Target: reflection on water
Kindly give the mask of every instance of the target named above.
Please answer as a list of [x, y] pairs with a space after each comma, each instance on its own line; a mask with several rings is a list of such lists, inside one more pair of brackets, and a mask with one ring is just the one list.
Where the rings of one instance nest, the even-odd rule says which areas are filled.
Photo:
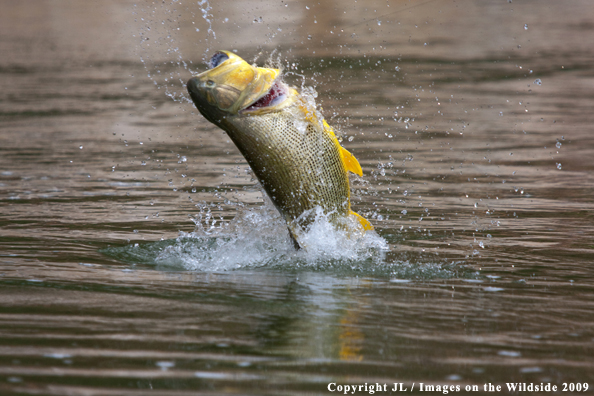
[[[590, 2], [577, 0], [565, 2], [373, 2], [311, 4], [306, 2], [212, 4], [205, 20], [199, 4], [105, 2], [89, 5], [36, 2], [34, 8], [17, 2], [5, 5], [0, 19], [0, 81], [0, 394], [106, 395], [188, 394], [326, 394], [327, 383], [475, 384], [516, 382], [593, 383], [593, 207], [592, 70]], [[315, 87], [326, 118], [342, 135], [344, 146], [359, 158], [365, 177], [352, 179], [354, 210], [370, 219], [378, 232], [357, 246], [333, 237], [335, 254], [293, 252], [282, 223], [265, 201], [246, 163], [224, 134], [199, 117], [184, 97], [184, 83], [192, 71], [203, 70], [202, 56], [218, 48], [237, 50], [239, 54], [264, 64], [275, 49], [292, 85]]]

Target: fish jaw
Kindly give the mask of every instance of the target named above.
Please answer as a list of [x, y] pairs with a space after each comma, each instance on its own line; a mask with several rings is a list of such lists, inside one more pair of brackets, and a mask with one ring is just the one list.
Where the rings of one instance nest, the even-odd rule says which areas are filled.
[[[211, 59], [212, 68], [190, 79], [187, 84], [187, 88], [193, 101], [202, 114], [209, 119], [213, 118], [205, 115], [219, 114], [236, 115], [241, 111], [254, 105], [258, 108], [268, 107], [270, 105], [276, 105], [279, 101], [271, 103], [289, 89], [280, 80], [280, 70], [276, 69], [255, 67], [249, 64], [239, 57], [231, 52], [225, 51], [218, 51]], [[258, 105], [264, 97], [269, 97], [271, 93], [276, 94], [275, 98], [264, 105]]]
[[213, 96], [209, 92], [210, 90], [204, 82], [195, 77], [187, 81], [187, 89], [196, 107], [205, 118], [216, 125], [220, 126], [228, 113], [222, 110], [217, 106], [212, 104], [212, 100]]

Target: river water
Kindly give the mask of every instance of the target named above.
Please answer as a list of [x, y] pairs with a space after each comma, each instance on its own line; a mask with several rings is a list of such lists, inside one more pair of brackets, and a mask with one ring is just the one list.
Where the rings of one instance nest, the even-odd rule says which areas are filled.
[[[408, 392], [427, 394], [427, 385], [460, 385], [460, 393], [482, 394], [486, 383], [508, 390], [506, 383], [549, 384], [568, 394], [594, 387], [594, 137], [593, 7], [589, 0], [497, 1], [276, 1], [166, 2], [128, 1], [79, 2], [39, 1], [3, 2], [0, 24], [0, 391], [1, 395], [322, 395], [344, 384], [401, 384]], [[320, 230], [318, 250], [294, 253], [279, 217], [265, 200], [245, 161], [223, 132], [204, 120], [189, 102], [183, 84], [217, 48], [233, 50], [249, 61], [283, 65], [288, 83], [317, 91], [317, 103], [364, 169], [364, 177], [352, 177], [353, 208], [373, 222], [376, 232], [358, 245], [328, 237], [328, 230]]]

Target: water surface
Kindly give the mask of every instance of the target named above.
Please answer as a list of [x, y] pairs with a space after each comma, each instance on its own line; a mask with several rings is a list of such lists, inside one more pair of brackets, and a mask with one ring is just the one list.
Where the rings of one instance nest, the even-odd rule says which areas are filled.
[[[53, 395], [328, 394], [328, 382], [478, 385], [514, 382], [594, 384], [593, 175], [593, 33], [589, 1], [562, 2], [426, 2], [278, 3], [225, 2], [209, 5], [141, 2], [103, 2], [93, 5], [38, 1], [33, 7], [14, 2], [5, 5], [0, 20], [0, 269], [0, 393], [8, 395]], [[283, 64], [290, 84], [315, 88], [325, 116], [363, 167], [364, 178], [352, 177], [354, 209], [373, 222], [377, 233], [358, 247], [341, 240], [311, 254], [293, 252], [275, 211], [266, 203], [245, 161], [226, 136], [203, 119], [186, 99], [183, 84], [218, 48], [236, 50], [245, 59]]]

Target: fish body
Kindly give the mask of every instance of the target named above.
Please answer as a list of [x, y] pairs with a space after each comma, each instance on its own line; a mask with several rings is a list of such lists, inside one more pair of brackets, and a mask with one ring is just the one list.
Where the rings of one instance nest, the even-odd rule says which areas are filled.
[[296, 247], [303, 247], [302, 235], [315, 218], [318, 207], [336, 227], [361, 232], [372, 229], [371, 223], [350, 210], [350, 187], [347, 171], [362, 175], [362, 170], [357, 160], [340, 145], [332, 129], [294, 88], [289, 87], [282, 81], [280, 71], [276, 69], [253, 67], [231, 52], [219, 51], [212, 57], [210, 69], [189, 80], [187, 86], [194, 103], [203, 116], [226, 132], [245, 158], [268, 195], [285, 220]]

